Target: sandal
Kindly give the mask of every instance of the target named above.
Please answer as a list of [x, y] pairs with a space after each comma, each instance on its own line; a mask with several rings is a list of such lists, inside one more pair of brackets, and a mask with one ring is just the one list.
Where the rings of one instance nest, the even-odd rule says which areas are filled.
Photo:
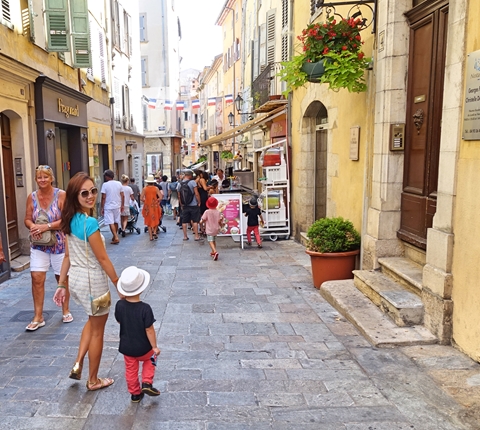
[[111, 378], [98, 378], [96, 382], [92, 382], [88, 381], [86, 382], [86, 386], [87, 390], [92, 391], [96, 391], [107, 387], [113, 384], [114, 382], [115, 381]]
[[62, 319], [63, 323], [69, 323], [73, 321], [73, 317], [71, 313], [68, 313], [64, 315], [63, 314]]
[[[45, 321], [40, 321], [42, 322], [36, 321], [32, 321], [27, 325], [26, 330], [27, 331], [36, 331], [37, 329], [45, 326]], [[29, 327], [32, 326], [33, 324], [33, 327]]]
[[76, 362], [70, 372], [69, 377], [70, 379], [79, 380], [81, 379], [81, 377], [83, 365], [78, 362]]

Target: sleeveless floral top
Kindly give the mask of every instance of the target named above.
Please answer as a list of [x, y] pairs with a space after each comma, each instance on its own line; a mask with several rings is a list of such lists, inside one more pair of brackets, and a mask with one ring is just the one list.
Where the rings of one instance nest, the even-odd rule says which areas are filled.
[[[34, 223], [39, 215], [40, 210], [42, 210], [47, 214], [49, 222], [52, 223], [57, 220], [61, 219], [61, 212], [58, 206], [58, 195], [60, 190], [58, 188], [54, 188], [54, 194], [53, 199], [50, 205], [46, 210], [41, 208], [37, 199], [37, 190], [32, 193], [33, 210], [32, 217]], [[31, 245], [31, 248], [34, 249], [39, 250], [48, 254], [61, 254], [65, 252], [65, 237], [64, 233], [59, 230], [55, 230], [54, 232], [57, 239], [57, 243], [52, 246], [47, 246]]]

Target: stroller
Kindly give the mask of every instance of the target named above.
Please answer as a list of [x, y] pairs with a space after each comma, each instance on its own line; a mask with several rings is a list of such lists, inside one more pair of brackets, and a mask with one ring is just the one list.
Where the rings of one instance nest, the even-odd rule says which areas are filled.
[[136, 227], [136, 222], [137, 224], [139, 214], [139, 210], [137, 202], [135, 201], [130, 207], [130, 216], [128, 220], [127, 219], [127, 224], [125, 230], [126, 231], [130, 231], [128, 232], [133, 233], [134, 231], [138, 234], [140, 234], [140, 228]]
[[[161, 214], [159, 225], [156, 232], [157, 234], [160, 232], [160, 228], [165, 234], [167, 230], [165, 226], [162, 225], [162, 222], [164, 214], [163, 208], [162, 207]], [[146, 225], [144, 228], [144, 233], [146, 233], [148, 232], [148, 228]]]

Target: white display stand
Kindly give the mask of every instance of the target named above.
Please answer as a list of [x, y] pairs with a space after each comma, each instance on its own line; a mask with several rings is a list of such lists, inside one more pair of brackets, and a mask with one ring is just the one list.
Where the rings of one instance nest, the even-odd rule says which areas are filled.
[[217, 210], [221, 213], [224, 222], [223, 226], [220, 230], [218, 236], [220, 237], [225, 236], [229, 236], [235, 239], [237, 238], [240, 240], [242, 249], [244, 248], [244, 234], [246, 234], [246, 218], [243, 214], [243, 200], [241, 194], [231, 193], [224, 193], [222, 194], [216, 194], [212, 195], [218, 200]]

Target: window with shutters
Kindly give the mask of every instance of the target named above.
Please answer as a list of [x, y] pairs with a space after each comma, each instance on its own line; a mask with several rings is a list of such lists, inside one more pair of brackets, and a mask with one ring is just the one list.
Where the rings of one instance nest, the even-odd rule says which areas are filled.
[[140, 42], [147, 42], [147, 17], [146, 13], [141, 13], [140, 16], [139, 20], [140, 34]]
[[118, 2], [117, 0], [114, 1], [113, 10], [113, 22], [114, 42], [114, 46], [118, 49], [120, 49], [121, 44], [120, 39], [121, 41], [120, 20], [120, 11], [121, 7]]
[[47, 45], [48, 50], [54, 52], [65, 52], [70, 50], [69, 26], [68, 5], [67, 0], [45, 0], [46, 13], [47, 35], [48, 36]]
[[11, 0], [1, 0], [0, 5], [0, 15], [1, 23], [13, 30], [13, 26], [11, 22], [10, 1]]
[[91, 57], [89, 32], [88, 9], [88, 4], [87, 0], [70, 0], [70, 4], [72, 39], [73, 66], [79, 68], [84, 68], [91, 67], [92, 62]]
[[148, 73], [147, 75], [148, 69], [148, 61], [146, 56], [142, 57], [141, 58], [141, 73], [142, 87], [147, 87], [148, 85]]
[[148, 108], [146, 103], [144, 101], [142, 104], [142, 110], [143, 126], [143, 130], [146, 131], [148, 130]]
[[289, 4], [289, 0], [282, 0], [282, 13], [281, 22], [282, 26], [281, 47], [281, 61], [284, 62], [290, 60], [289, 43], [289, 10], [288, 6]]
[[123, 85], [122, 90], [122, 94], [123, 98], [122, 102], [123, 124], [124, 129], [130, 130], [129, 129], [131, 128], [131, 124], [130, 119], [131, 119], [130, 112], [130, 103], [129, 88], [127, 85]]
[[259, 71], [260, 73], [265, 69], [267, 62], [266, 62], [267, 42], [267, 27], [265, 23], [260, 26], [260, 37], [259, 58]]
[[122, 118], [122, 109], [123, 103], [122, 90], [120, 82], [118, 78], [114, 78], [113, 85], [114, 101], [114, 110], [115, 124], [116, 128], [121, 128]]
[[124, 11], [124, 31], [123, 36], [124, 40], [123, 45], [123, 52], [129, 57], [132, 53], [132, 47], [131, 26], [131, 18], [129, 14]]
[[276, 44], [275, 35], [275, 26], [276, 22], [275, 17], [275, 9], [274, 9], [267, 12], [267, 27], [266, 60], [266, 64], [273, 64], [275, 61], [275, 42]]
[[325, 0], [310, 0], [310, 15], [313, 17], [319, 14], [321, 11], [324, 1]]
[[106, 89], [106, 69], [107, 65], [106, 52], [107, 52], [106, 48], [106, 44], [105, 35], [102, 29], [99, 29], [98, 35], [99, 43], [99, 52], [100, 68], [101, 88]]
[[[31, 5], [32, 1], [24, 0], [20, 0], [21, 14], [21, 18], [22, 32], [23, 36], [27, 37], [32, 41], [34, 41], [33, 22], [33, 15], [32, 17], [33, 9], [33, 5]], [[0, 2], [0, 6], [1, 4], [4, 2]]]

